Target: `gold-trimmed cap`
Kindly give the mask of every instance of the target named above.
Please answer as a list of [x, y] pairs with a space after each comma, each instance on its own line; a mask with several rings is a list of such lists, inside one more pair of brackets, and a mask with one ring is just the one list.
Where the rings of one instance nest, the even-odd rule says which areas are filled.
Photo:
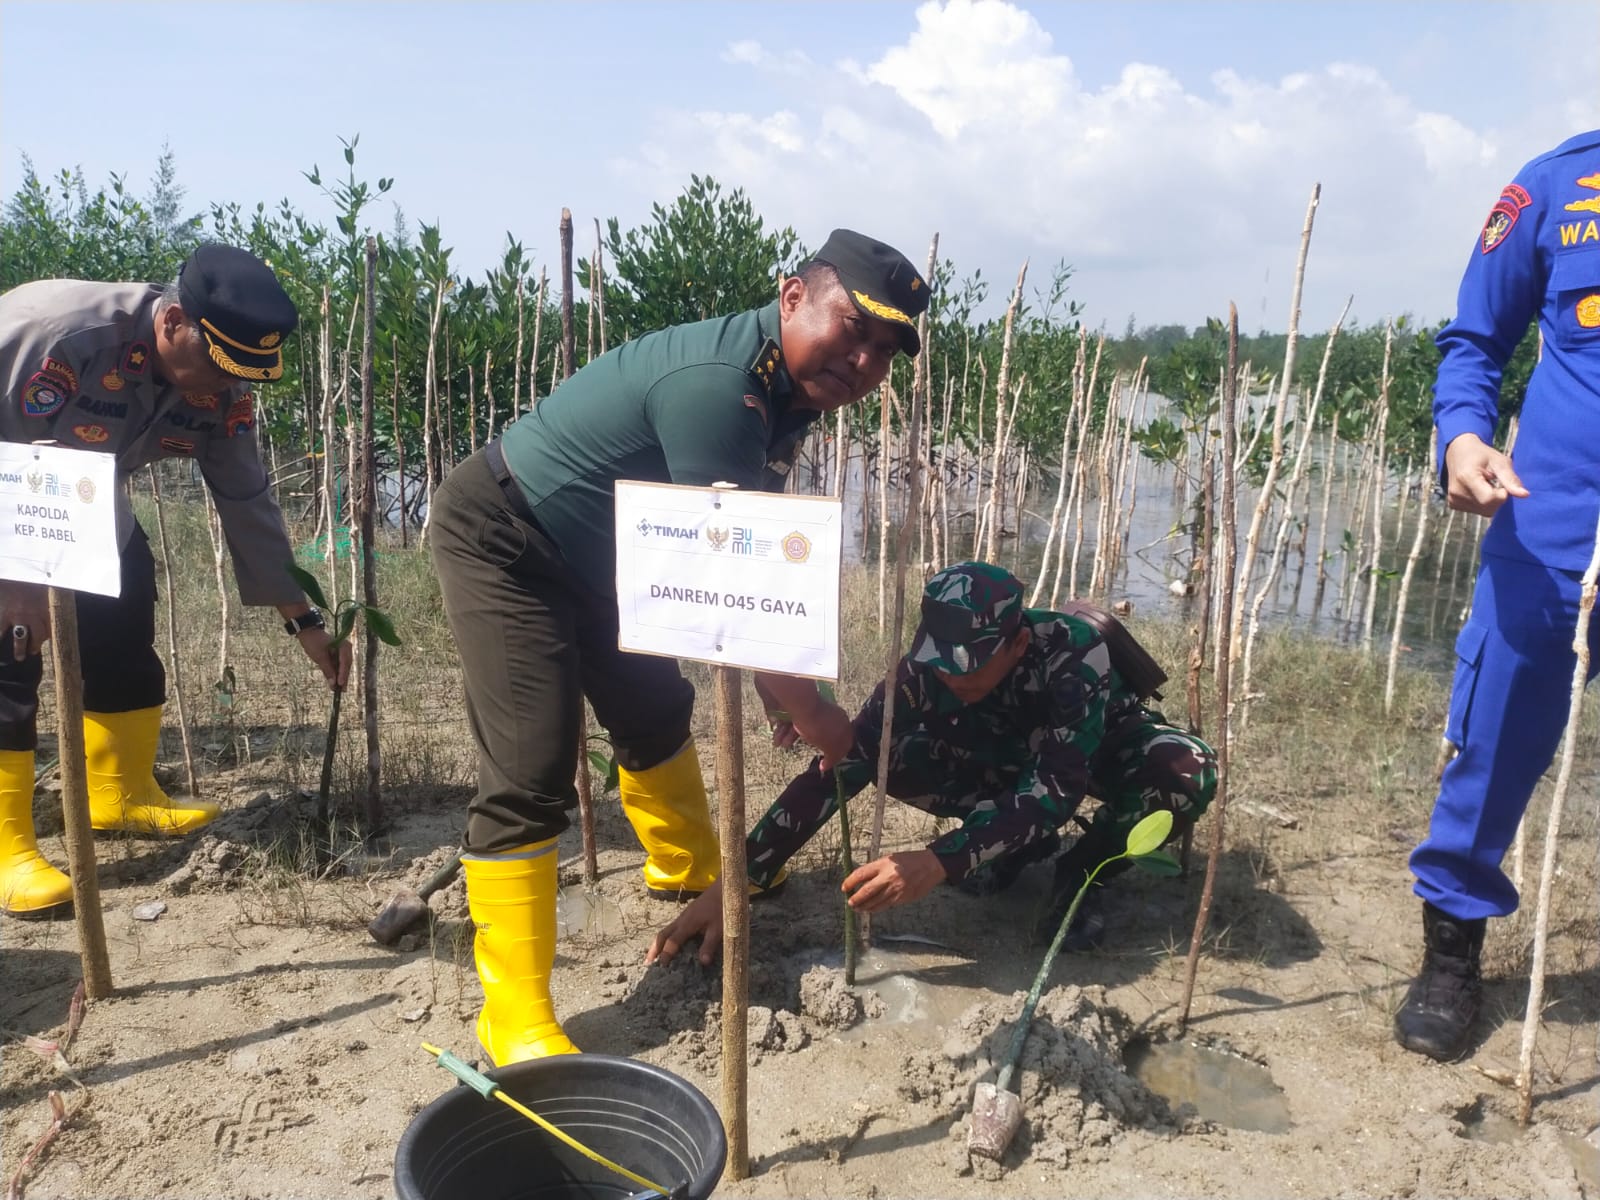
[[848, 229], [835, 229], [813, 259], [834, 268], [853, 303], [862, 314], [899, 326], [902, 347], [908, 356], [915, 357], [921, 349], [916, 320], [928, 307], [930, 296], [928, 283], [902, 254], [889, 245]]
[[226, 373], [250, 381], [276, 380], [283, 375], [282, 345], [298, 324], [298, 312], [270, 267], [244, 249], [221, 244], [208, 244], [197, 248], [179, 271], [180, 304], [184, 312], [198, 323], [214, 362]]

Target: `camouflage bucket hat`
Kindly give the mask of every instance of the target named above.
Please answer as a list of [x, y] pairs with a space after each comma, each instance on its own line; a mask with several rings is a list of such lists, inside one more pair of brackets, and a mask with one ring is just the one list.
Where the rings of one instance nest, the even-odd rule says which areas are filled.
[[979, 669], [1015, 635], [1023, 622], [1023, 585], [1010, 573], [994, 565], [968, 561], [945, 569], [933, 576], [925, 587], [921, 605], [922, 617], [908, 657], [912, 662], [960, 676]]

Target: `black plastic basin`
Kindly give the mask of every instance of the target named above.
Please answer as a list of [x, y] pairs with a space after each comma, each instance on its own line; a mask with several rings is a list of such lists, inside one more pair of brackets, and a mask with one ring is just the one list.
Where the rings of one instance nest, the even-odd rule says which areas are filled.
[[[727, 1144], [719, 1113], [698, 1089], [669, 1071], [630, 1059], [590, 1054], [550, 1056], [484, 1072], [511, 1096], [584, 1145], [641, 1176], [664, 1184], [681, 1200], [707, 1200], [724, 1168]], [[647, 1193], [645, 1188], [576, 1152], [498, 1099], [487, 1099], [460, 1084], [422, 1109], [404, 1132], [396, 1152], [395, 1185], [398, 1200], [565, 1200], [569, 1198], [623, 1198]]]

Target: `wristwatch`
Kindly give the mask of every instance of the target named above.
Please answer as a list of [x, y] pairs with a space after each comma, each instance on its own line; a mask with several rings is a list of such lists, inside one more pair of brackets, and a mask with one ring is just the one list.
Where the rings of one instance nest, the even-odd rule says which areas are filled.
[[294, 636], [308, 629], [326, 629], [326, 622], [320, 610], [312, 606], [306, 613], [286, 619], [283, 626], [287, 635]]

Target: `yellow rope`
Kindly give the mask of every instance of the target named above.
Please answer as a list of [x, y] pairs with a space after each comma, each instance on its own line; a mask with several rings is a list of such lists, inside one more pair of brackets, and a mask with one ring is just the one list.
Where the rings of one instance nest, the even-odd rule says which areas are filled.
[[[635, 1173], [592, 1150], [510, 1096], [497, 1084], [493, 1084], [493, 1090], [491, 1094], [565, 1144], [594, 1162], [666, 1197], [670, 1196], [671, 1189]], [[437, 1058], [446, 1053], [439, 1048], [427, 1043], [422, 1043], [422, 1048]]]

